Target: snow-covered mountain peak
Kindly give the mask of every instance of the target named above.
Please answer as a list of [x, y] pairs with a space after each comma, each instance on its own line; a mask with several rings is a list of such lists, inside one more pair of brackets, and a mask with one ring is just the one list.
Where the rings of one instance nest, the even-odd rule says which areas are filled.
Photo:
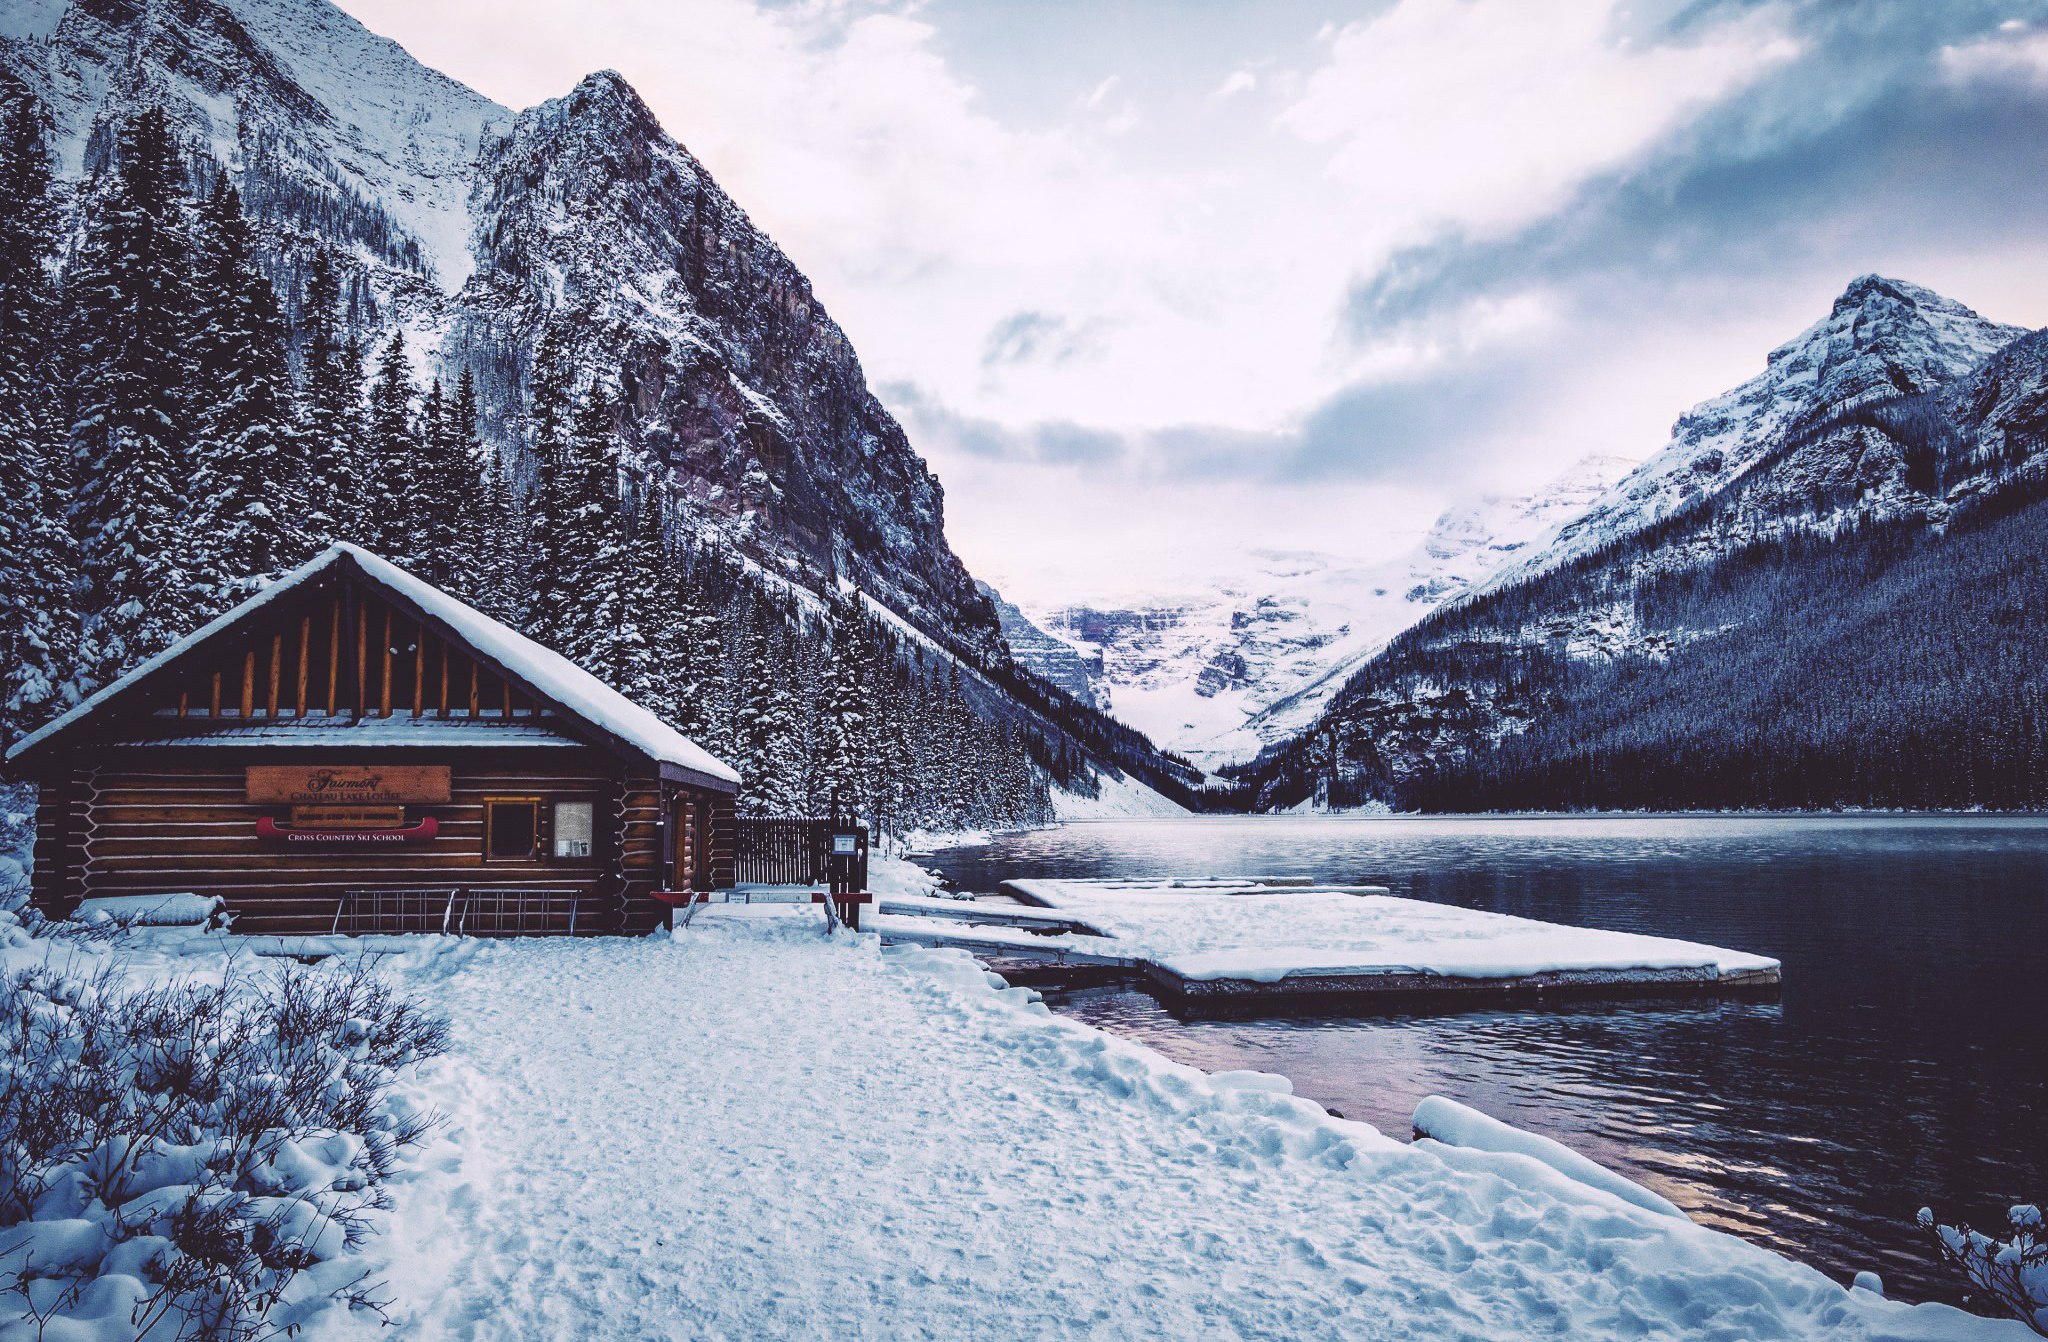
[[1029, 608], [1029, 638], [1042, 630], [1073, 648], [1105, 707], [1156, 741], [1211, 764], [1248, 755], [1310, 721], [1354, 667], [1399, 632], [1545, 538], [1597, 498], [1635, 463], [1620, 458], [1591, 456], [1529, 495], [1491, 495], [1444, 511], [1414, 551], [1375, 563], [1311, 551], [1255, 549], [1228, 578], [1196, 580], [1119, 604]]
[[182, 135], [237, 172], [251, 201], [285, 212], [317, 213], [373, 263], [432, 277], [445, 293], [458, 289], [471, 272], [470, 173], [487, 138], [510, 121], [507, 109], [413, 60], [398, 44], [376, 35], [324, 0], [36, 0], [0, 20], [0, 63], [27, 82], [48, 105], [54, 124], [54, 149], [64, 176], [80, 177], [113, 136], [107, 110], [159, 103]]
[[2024, 329], [1989, 321], [1967, 307], [1922, 286], [1873, 274], [1851, 280], [1825, 317], [1770, 353], [1763, 372], [1736, 388], [1698, 404], [1677, 419], [1668, 444], [1609, 491], [1547, 545], [1495, 573], [1486, 586], [1496, 588], [1575, 559], [1667, 517], [1696, 500], [1725, 489], [1789, 443], [1819, 436], [1859, 408], [1942, 387], [2025, 333]]

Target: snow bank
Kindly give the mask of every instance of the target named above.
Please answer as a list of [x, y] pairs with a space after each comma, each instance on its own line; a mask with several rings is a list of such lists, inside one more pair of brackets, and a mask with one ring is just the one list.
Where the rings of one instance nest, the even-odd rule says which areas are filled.
[[1425, 1137], [1451, 1147], [1498, 1154], [1533, 1161], [1568, 1178], [1656, 1214], [1688, 1219], [1683, 1211], [1663, 1197], [1551, 1139], [1512, 1126], [1443, 1096], [1428, 1096], [1419, 1103], [1413, 1117], [1414, 1129]]
[[1143, 946], [1147, 959], [1189, 980], [1235, 979], [1271, 983], [1292, 975], [1359, 975], [1406, 972], [1470, 978], [1510, 978], [1559, 971], [1685, 970], [1721, 977], [1777, 970], [1778, 960], [1679, 940], [1562, 925], [1411, 899], [1324, 887], [1266, 887], [1237, 882], [1030, 880], [1009, 882], [1005, 886], [1038, 903], [1081, 915], [1113, 937]]
[[1183, 807], [1130, 776], [1115, 776], [1105, 772], [1097, 774], [1099, 795], [1091, 797], [1059, 787], [1053, 788], [1052, 797], [1055, 815], [1060, 822], [1095, 820], [1186, 817], [1190, 813]]
[[225, 905], [221, 896], [201, 896], [190, 892], [126, 896], [102, 896], [87, 898], [73, 911], [72, 921], [87, 925], [111, 923], [131, 927], [200, 927], [209, 924]]
[[1854, 1292], [1756, 1246], [1553, 1177], [1551, 1186], [1452, 1159], [1487, 1154], [1399, 1142], [1292, 1095], [1279, 1077], [1206, 1074], [1047, 1010], [1029, 991], [1005, 987], [962, 951], [878, 947], [873, 936], [824, 937], [811, 910], [710, 905], [687, 933], [641, 939], [538, 940], [489, 944], [427, 989], [454, 1022], [454, 1051], [423, 1074], [421, 1099], [449, 1114], [445, 1136], [402, 1185], [378, 1262], [394, 1299], [392, 1331], [330, 1311], [310, 1334], [315, 1342], [400, 1335], [411, 1342], [544, 1336], [567, 1341], [645, 1337], [1424, 1338], [1638, 1338], [2023, 1339], [2020, 1326]]

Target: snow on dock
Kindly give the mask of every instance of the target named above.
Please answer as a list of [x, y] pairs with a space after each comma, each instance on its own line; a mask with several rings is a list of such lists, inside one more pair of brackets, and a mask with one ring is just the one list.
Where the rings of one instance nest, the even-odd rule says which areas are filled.
[[889, 943], [965, 949], [978, 954], [1046, 960], [1058, 964], [1139, 969], [1144, 965], [1140, 955], [1102, 936], [1059, 933], [1048, 935], [1017, 927], [998, 925], [967, 925], [957, 920], [884, 913], [872, 918], [868, 927]]
[[887, 894], [879, 896], [878, 911], [883, 914], [895, 914], [988, 926], [1002, 926], [1024, 928], [1049, 934], [1078, 933], [1101, 936], [1101, 930], [1076, 917], [1041, 907], [1009, 901], [945, 898], [909, 894]]
[[1764, 987], [1780, 982], [1780, 963], [1767, 957], [1669, 938], [1568, 926], [1388, 895], [1383, 887], [1279, 885], [1246, 877], [1169, 880], [1011, 880], [1000, 888], [1019, 899], [1064, 913], [1127, 945], [1146, 963], [1146, 975], [1164, 990], [1188, 1000], [1365, 994], [1499, 994], [1584, 991], [1686, 991]]
[[453, 1019], [454, 1051], [431, 1066], [412, 1098], [449, 1115], [435, 1145], [411, 1164], [374, 1254], [393, 1328], [366, 1314], [322, 1316], [310, 1342], [747, 1338], [1489, 1339], [1524, 1338], [2022, 1339], [2024, 1327], [1851, 1290], [1763, 1248], [1587, 1187], [1534, 1160], [1398, 1141], [1292, 1095], [1284, 1078], [1247, 1073], [1208, 1075], [1048, 1010], [954, 951], [878, 947], [873, 936], [826, 936], [808, 907], [709, 905], [687, 932], [634, 939], [546, 939], [478, 945], [418, 968], [419, 987]]

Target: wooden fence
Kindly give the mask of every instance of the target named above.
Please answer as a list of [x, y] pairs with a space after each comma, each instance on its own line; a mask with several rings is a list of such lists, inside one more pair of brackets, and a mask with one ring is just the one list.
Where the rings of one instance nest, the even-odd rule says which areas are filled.
[[824, 818], [740, 818], [735, 822], [735, 880], [741, 884], [784, 884], [807, 885], [826, 881], [832, 821]]

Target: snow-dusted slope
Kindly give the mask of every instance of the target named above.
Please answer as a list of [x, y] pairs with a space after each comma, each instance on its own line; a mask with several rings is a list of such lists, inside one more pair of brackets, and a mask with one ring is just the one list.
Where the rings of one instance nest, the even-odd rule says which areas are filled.
[[1247, 755], [1309, 722], [1352, 667], [1431, 610], [1457, 596], [1579, 514], [1634, 463], [1594, 456], [1528, 496], [1490, 496], [1450, 509], [1439, 518], [1415, 552], [1387, 563], [1363, 564], [1313, 552], [1255, 551], [1251, 568], [1214, 583], [1188, 582], [1184, 590], [1120, 603], [1033, 608], [1028, 615], [1037, 626], [1070, 645], [1097, 669], [1094, 690], [1112, 712], [1166, 746], [1209, 764]]
[[[1485, 587], [1499, 588], [1580, 557], [1670, 516], [1694, 501], [1727, 488], [1773, 459], [1825, 436], [1858, 408], [1940, 388], [2027, 332], [1989, 321], [1963, 305], [1918, 285], [1868, 274], [1851, 282], [1824, 318], [1769, 354], [1765, 371], [1740, 386], [1694, 407], [1675, 422], [1670, 442], [1559, 533], [1551, 543], [1494, 573]], [[1879, 497], [1859, 488], [1857, 506], [1914, 507], [1902, 487], [1887, 490], [1877, 476], [1887, 463], [1816, 452], [1781, 475], [1772, 496], [1796, 503], [1801, 494], [1848, 484], [1879, 485]]]

